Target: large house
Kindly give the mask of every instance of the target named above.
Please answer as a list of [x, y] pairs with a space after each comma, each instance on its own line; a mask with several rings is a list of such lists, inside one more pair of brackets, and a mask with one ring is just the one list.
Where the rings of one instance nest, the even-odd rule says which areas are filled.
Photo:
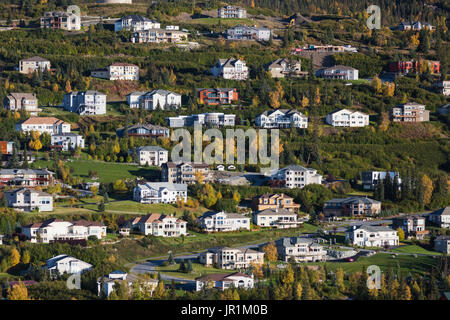
[[294, 212], [299, 211], [300, 205], [295, 203], [293, 198], [285, 194], [271, 194], [267, 193], [260, 196], [257, 196], [252, 199], [252, 209], [255, 211], [261, 211], [267, 209], [285, 209], [289, 211]]
[[430, 30], [430, 31], [434, 29], [434, 28], [435, 27], [428, 23], [424, 23], [420, 21], [411, 22], [407, 21], [401, 21], [397, 27], [398, 30], [405, 31], [412, 30], [419, 31], [423, 29]]
[[308, 262], [325, 261], [327, 253], [323, 246], [314, 241], [314, 239], [302, 237], [286, 237], [275, 241], [275, 245], [277, 248], [278, 255], [282, 261], [288, 262], [289, 260], [293, 259], [297, 262]]
[[59, 255], [46, 260], [46, 265], [44, 268], [49, 271], [51, 275], [55, 275], [70, 274], [82, 273], [90, 270], [93, 266], [90, 264], [76, 258], [69, 256], [65, 254]]
[[347, 66], [337, 65], [338, 66], [333, 66], [333, 67], [320, 69], [316, 72], [316, 76], [319, 77], [326, 79], [331, 79], [352, 80], [358, 80], [358, 70], [352, 67]]
[[64, 95], [63, 104], [63, 108], [68, 111], [76, 113], [80, 115], [102, 115], [106, 114], [106, 105], [107, 95], [103, 93], [97, 91], [91, 90], [83, 92], [78, 92], [74, 91]]
[[446, 207], [437, 210], [431, 213], [430, 213], [428, 217], [431, 222], [437, 225], [441, 228], [450, 228], [450, 207]]
[[301, 112], [294, 109], [278, 109], [274, 110], [268, 110], [259, 115], [255, 118], [255, 122], [257, 126], [264, 128], [292, 128], [290, 127], [306, 129], [308, 125], [308, 117], [302, 114]]
[[201, 104], [213, 105], [231, 104], [238, 101], [238, 93], [236, 88], [203, 88], [197, 89], [198, 97]]
[[207, 182], [211, 180], [211, 173], [208, 164], [204, 163], [196, 163], [192, 162], [180, 163], [168, 162], [162, 165], [161, 180], [166, 182], [173, 183], [189, 184], [196, 183], [200, 175], [203, 177], [204, 182]]
[[377, 184], [385, 180], [387, 175], [389, 175], [392, 182], [393, 181], [394, 181], [396, 177], [399, 185], [401, 184], [401, 179], [398, 172], [375, 171], [365, 171], [363, 172], [362, 173], [362, 183], [363, 189], [368, 190], [373, 190]]
[[176, 237], [187, 234], [186, 230], [187, 222], [176, 217], [171, 215], [155, 214], [151, 214], [138, 218], [132, 219], [130, 222], [130, 229], [137, 229], [141, 233], [145, 235], [149, 235], [167, 237]]
[[54, 184], [54, 179], [53, 177], [54, 173], [49, 171], [45, 169], [0, 169], [0, 186], [16, 186], [25, 187], [48, 186]]
[[299, 220], [298, 221], [298, 217], [297, 213], [285, 209], [281, 209], [275, 208], [277, 209], [267, 209], [256, 212], [253, 213], [253, 223], [258, 226], [265, 227], [275, 227], [279, 229], [296, 228], [300, 226], [304, 222]]
[[375, 216], [381, 213], [381, 202], [376, 200], [371, 199], [366, 197], [362, 197], [354, 196], [355, 197], [343, 198], [337, 198], [326, 201], [323, 208], [323, 212], [326, 217], [343, 216], [357, 216], [361, 215], [368, 216]]
[[30, 118], [20, 123], [15, 125], [15, 130], [22, 132], [28, 132], [35, 131], [41, 134], [46, 133], [50, 135], [53, 134], [66, 133], [70, 132], [70, 124], [54, 117], [30, 117]]
[[119, 32], [117, 31], [125, 30], [134, 32], [152, 29], [160, 28], [160, 23], [145, 17], [136, 15], [129, 15], [122, 18], [115, 22], [114, 27], [114, 31]]
[[269, 41], [271, 36], [272, 32], [269, 28], [265, 27], [261, 28], [248, 26], [244, 25], [238, 25], [231, 28], [227, 29], [226, 34], [227, 40], [248, 40], [265, 41]]
[[95, 70], [91, 72], [91, 76], [94, 77], [111, 80], [139, 80], [139, 67], [136, 65], [128, 63], [118, 62], [111, 65], [104, 69]]
[[132, 92], [127, 95], [127, 102], [130, 108], [134, 109], [136, 108], [140, 108], [141, 104], [141, 97], [142, 97], [147, 93], [143, 91], [139, 91], [141, 92]]
[[406, 61], [400, 61], [392, 62], [388, 64], [387, 69], [390, 72], [396, 73], [405, 74], [412, 72], [419, 73], [422, 68], [423, 68], [423, 64], [426, 64], [426, 68], [430, 71], [431, 74], [440, 74], [440, 61], [426, 60], [408, 60]]
[[363, 127], [369, 125], [369, 115], [359, 111], [355, 111], [346, 109], [340, 109], [342, 110], [335, 111], [326, 115], [326, 122], [334, 127]]
[[218, 9], [218, 18], [237, 18], [241, 19], [247, 17], [247, 13], [245, 8], [237, 6], [227, 5], [229, 6], [222, 7]]
[[169, 152], [165, 149], [161, 147], [157, 146], [145, 146], [141, 147], [135, 148], [138, 159], [137, 158], [137, 162], [141, 165], [161, 166], [168, 161], [168, 156]]
[[217, 247], [215, 248], [211, 248], [206, 251], [199, 254], [199, 260], [200, 264], [204, 264], [206, 266], [214, 266], [220, 269], [246, 269], [250, 267], [252, 263], [260, 265], [264, 263], [264, 253], [256, 251], [251, 249], [243, 248]]
[[45, 192], [29, 188], [21, 188], [5, 191], [4, 193], [8, 207], [12, 208], [16, 210], [24, 211], [28, 211], [30, 212], [36, 210], [40, 212], [53, 211], [53, 199], [52, 195]]
[[447, 254], [450, 254], [450, 236], [446, 236], [442, 235], [440, 236], [438, 236], [434, 241], [434, 249], [435, 251]]
[[445, 95], [445, 96], [449, 96], [450, 94], [450, 81], [449, 80], [445, 81], [439, 81], [433, 85], [439, 89], [439, 93]]
[[397, 231], [385, 226], [374, 226], [362, 225], [360, 226], [353, 226], [345, 232], [345, 238], [346, 241], [353, 245], [362, 246], [374, 247], [395, 246], [399, 245], [399, 238], [397, 234]]
[[316, 169], [310, 168], [306, 168], [302, 166], [298, 165], [291, 165], [279, 170], [271, 177], [273, 181], [277, 181], [281, 183], [281, 186], [291, 189], [296, 188], [302, 188], [310, 184], [322, 184], [322, 175], [318, 174]]
[[245, 61], [238, 59], [230, 58], [228, 59], [219, 59], [217, 63], [211, 68], [211, 72], [213, 76], [231, 80], [244, 80], [248, 79], [249, 71]]
[[72, 222], [60, 220], [54, 218], [38, 223], [33, 223], [22, 227], [22, 232], [32, 243], [49, 243], [61, 240], [87, 240], [90, 236], [94, 236], [99, 239], [106, 238], [107, 228], [103, 223], [99, 222], [83, 220], [74, 221]]
[[170, 129], [160, 126], [149, 124], [135, 124], [137, 125], [132, 125], [125, 128], [121, 128], [115, 131], [118, 137], [122, 137], [126, 135], [130, 136], [139, 137], [149, 138], [150, 137], [154, 138], [161, 137], [170, 137]]
[[417, 215], [407, 215], [409, 216], [395, 217], [393, 218], [391, 227], [395, 230], [400, 228], [404, 231], [406, 239], [413, 237], [418, 239], [422, 239], [430, 232], [427, 230], [425, 230], [425, 218]]
[[85, 141], [83, 137], [83, 136], [73, 133], [59, 133], [57, 134], [52, 134], [51, 137], [51, 147], [55, 149], [64, 150], [62, 151], [76, 150], [79, 146], [82, 150], [85, 146]]
[[[114, 290], [115, 285], [119, 283], [124, 282], [128, 284], [129, 288], [133, 288], [133, 284], [137, 283], [141, 286], [140, 289], [144, 289], [147, 291], [149, 290], [152, 294], [159, 282], [155, 279], [151, 279], [139, 277], [122, 271], [117, 270], [112, 272], [108, 276], [98, 278], [97, 282], [98, 290], [98, 295], [101, 296], [102, 290], [107, 298]], [[103, 288], [101, 287], [103, 283]]]
[[33, 116], [37, 116], [40, 111], [43, 111], [38, 108], [38, 100], [35, 94], [29, 93], [11, 93], [5, 97], [3, 105], [6, 110], [15, 111], [19, 112], [23, 110], [30, 113]]
[[130, 93], [127, 97], [128, 102], [131, 108], [140, 108], [148, 110], [157, 110], [158, 108], [162, 110], [173, 109], [178, 109], [181, 105], [181, 95], [167, 90], [157, 89], [150, 92], [136, 92]]
[[208, 232], [217, 232], [236, 231], [244, 229], [250, 230], [250, 218], [243, 215], [234, 213], [216, 212], [208, 212], [197, 218], [197, 221], [202, 229]]
[[176, 30], [158, 29], [150, 29], [146, 30], [138, 31], [132, 34], [131, 41], [133, 43], [177, 43], [187, 41], [188, 37], [188, 33], [183, 31]]
[[187, 199], [187, 184], [179, 184], [164, 182], [148, 182], [144, 184], [139, 184], [134, 188], [133, 195], [133, 200], [142, 203], [152, 204], [157, 203], [176, 203], [179, 199], [186, 203]]
[[196, 291], [200, 291], [205, 288], [206, 289], [211, 289], [215, 288], [223, 291], [227, 289], [234, 288], [252, 289], [254, 286], [254, 279], [253, 274], [249, 275], [237, 272], [236, 273], [226, 274], [221, 273], [215, 274], [209, 274], [199, 277], [195, 279], [196, 285]]
[[166, 118], [166, 123], [171, 127], [178, 127], [193, 126], [194, 124], [205, 125], [214, 127], [235, 126], [235, 121], [236, 115], [232, 114], [227, 114], [216, 112], [209, 113], [205, 113], [192, 115], [171, 117]]
[[266, 69], [270, 73], [272, 78], [278, 78], [306, 76], [309, 72], [301, 72], [301, 60], [292, 60], [284, 58], [279, 58], [267, 65]]
[[81, 30], [81, 20], [80, 16], [75, 14], [71, 12], [56, 12], [45, 12], [43, 17], [40, 20], [40, 27], [43, 28], [58, 29], [70, 31], [75, 30]]
[[27, 59], [23, 59], [19, 61], [19, 72], [23, 74], [27, 74], [32, 73], [39, 71], [43, 72], [47, 70], [50, 70], [51, 66], [51, 64], [49, 60], [42, 58], [38, 56], [37, 56], [32, 57]]
[[429, 115], [430, 111], [425, 109], [425, 105], [420, 104], [414, 102], [410, 103], [407, 103], [396, 107], [391, 109], [391, 117], [392, 121], [397, 122], [413, 123], [429, 121]]

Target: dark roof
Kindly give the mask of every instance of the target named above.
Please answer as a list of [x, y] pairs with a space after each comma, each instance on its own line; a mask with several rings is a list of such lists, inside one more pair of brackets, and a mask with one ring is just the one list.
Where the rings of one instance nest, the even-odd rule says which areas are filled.
[[432, 215], [450, 215], [450, 207], [444, 207], [446, 208], [442, 208], [435, 211], [430, 214]]

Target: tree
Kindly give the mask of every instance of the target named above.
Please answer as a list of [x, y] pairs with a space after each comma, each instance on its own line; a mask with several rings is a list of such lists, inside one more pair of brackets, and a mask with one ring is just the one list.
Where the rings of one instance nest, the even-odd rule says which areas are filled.
[[30, 263], [30, 254], [28, 250], [25, 250], [23, 253], [22, 258], [22, 262], [23, 264], [27, 264]]
[[20, 259], [21, 257], [19, 251], [15, 247], [11, 250], [10, 255], [10, 263], [12, 267], [15, 266], [20, 263]]
[[287, 264], [286, 267], [283, 272], [281, 278], [282, 283], [289, 285], [293, 284], [294, 280], [294, 271], [291, 264]]
[[159, 281], [159, 282], [153, 293], [152, 298], [155, 299], [159, 300], [163, 300], [166, 298], [167, 294], [166, 290], [165, 290], [163, 281]]
[[71, 93], [72, 91], [71, 84], [69, 80], [67, 80], [65, 86], [65, 92], [67, 93]]
[[172, 265], [176, 264], [172, 251], [170, 251], [169, 255], [168, 260], [167, 260], [170, 265]]
[[28, 296], [28, 291], [25, 285], [19, 280], [19, 283], [12, 286], [12, 288], [8, 288], [7, 295], [7, 299], [10, 300], [30, 300]]
[[120, 179], [118, 180], [116, 180], [113, 185], [113, 190], [118, 193], [123, 193], [128, 191], [127, 187], [124, 181]]
[[379, 77], [377, 76], [375, 76], [372, 81], [372, 86], [373, 88], [376, 93], [381, 93], [382, 89], [382, 83]]
[[403, 229], [399, 227], [396, 231], [397, 231], [399, 239], [400, 242], [405, 240], [405, 233]]
[[425, 174], [424, 174], [422, 178], [423, 194], [423, 201], [426, 205], [430, 204], [433, 191], [433, 183], [429, 177]]
[[105, 210], [105, 205], [103, 201], [99, 203], [98, 206], [98, 211], [100, 212], [104, 212]]
[[277, 261], [278, 255], [277, 249], [274, 242], [270, 242], [270, 243], [263, 247], [262, 250], [265, 254], [266, 259], [271, 262], [273, 262]]
[[336, 271], [335, 276], [335, 283], [338, 287], [340, 291], [343, 291], [345, 289], [344, 282], [344, 273], [342, 268], [338, 268]]

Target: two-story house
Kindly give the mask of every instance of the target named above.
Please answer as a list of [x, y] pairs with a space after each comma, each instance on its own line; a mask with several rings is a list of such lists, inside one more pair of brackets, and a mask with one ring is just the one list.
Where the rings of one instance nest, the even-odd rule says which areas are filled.
[[139, 184], [134, 188], [133, 195], [133, 200], [142, 203], [152, 204], [159, 203], [175, 203], [180, 200], [186, 203], [187, 199], [187, 185], [183, 184], [163, 182], [148, 182], [144, 184]]
[[273, 110], [268, 110], [259, 115], [255, 119], [255, 123], [258, 127], [267, 128], [299, 128], [306, 129], [308, 125], [308, 117], [302, 114], [301, 112], [294, 109], [277, 109]]
[[285, 209], [292, 212], [296, 212], [300, 209], [300, 205], [295, 203], [293, 198], [285, 194], [271, 194], [267, 193], [260, 196], [257, 196], [252, 199], [252, 209], [255, 211], [261, 211], [267, 209]]
[[369, 115], [359, 111], [355, 111], [347, 109], [340, 109], [342, 110], [335, 111], [326, 115], [326, 122], [334, 127], [363, 127], [369, 125]]
[[131, 136], [136, 137], [151, 138], [166, 137], [166, 138], [170, 137], [170, 131], [168, 128], [156, 125], [148, 124], [137, 124], [126, 127], [120, 128], [116, 130], [117, 137]]
[[235, 213], [215, 212], [208, 212], [197, 218], [198, 223], [202, 229], [208, 232], [218, 232], [237, 231], [243, 229], [250, 230], [250, 218], [240, 214]]
[[217, 63], [211, 68], [211, 72], [213, 76], [231, 80], [244, 80], [248, 79], [249, 71], [245, 61], [238, 59], [232, 58], [227, 59], [219, 59]]
[[51, 185], [54, 183], [54, 173], [45, 169], [0, 169], [0, 186], [10, 186], [27, 187], [31, 187], [42, 186], [43, 187]]
[[190, 115], [183, 115], [174, 117], [170, 117], [166, 118], [166, 124], [173, 128], [176, 127], [183, 127], [192, 126], [196, 124], [209, 126], [214, 127], [235, 126], [235, 121], [236, 115], [232, 114], [226, 114], [218, 112], [212, 112], [210, 113], [206, 113]]
[[41, 134], [46, 133], [50, 135], [53, 134], [66, 133], [70, 132], [70, 124], [54, 117], [30, 117], [30, 118], [15, 125], [15, 130], [22, 132], [28, 132], [35, 131]]
[[116, 32], [124, 30], [135, 32], [140, 31], [152, 29], [159, 28], [161, 27], [160, 23], [145, 17], [132, 14], [134, 15], [129, 15], [122, 18], [116, 21], [114, 25], [114, 31]]
[[411, 103], [407, 103], [396, 107], [391, 109], [391, 118], [393, 122], [415, 123], [420, 122], [424, 122], [429, 121], [429, 115], [430, 111], [425, 109], [425, 105], [420, 104], [413, 102]]
[[40, 212], [53, 211], [53, 199], [52, 195], [42, 191], [29, 188], [21, 188], [17, 189], [9, 190], [4, 192], [6, 199], [8, 207], [12, 208], [16, 210], [25, 211], [32, 211], [37, 210]]
[[23, 110], [27, 112], [32, 116], [37, 116], [42, 109], [38, 108], [38, 100], [35, 94], [31, 93], [11, 93], [5, 97], [3, 105], [5, 109], [14, 112], [19, 112]]
[[226, 274], [221, 273], [213, 274], [209, 274], [199, 277], [195, 279], [195, 283], [196, 291], [200, 291], [204, 288], [209, 289], [217, 289], [222, 291], [228, 289], [235, 288], [248, 289], [252, 289], [254, 286], [254, 278], [253, 274], [249, 275], [237, 272], [236, 273]]
[[24, 74], [28, 74], [33, 73], [39, 71], [43, 72], [47, 70], [48, 71], [50, 70], [51, 66], [51, 64], [49, 60], [43, 58], [38, 56], [36, 56], [29, 58], [20, 60], [18, 69], [20, 73]]
[[168, 161], [168, 156], [169, 152], [165, 149], [161, 147], [157, 146], [144, 146], [142, 147], [135, 148], [137, 156], [138, 157], [137, 161], [140, 165], [161, 166]]
[[308, 262], [325, 261], [326, 259], [327, 252], [322, 245], [318, 244], [314, 239], [302, 237], [286, 237], [275, 241], [275, 246], [276, 246], [278, 255], [282, 261], [288, 262], [290, 259], [294, 259], [297, 262]]
[[197, 90], [198, 97], [201, 104], [213, 105], [231, 104], [238, 101], [238, 93], [236, 88], [201, 88]]
[[176, 217], [171, 215], [154, 214], [150, 214], [136, 219], [131, 219], [131, 229], [138, 229], [141, 233], [145, 235], [149, 235], [165, 237], [176, 237], [187, 234], [186, 230], [187, 222]]
[[202, 177], [204, 182], [208, 182], [212, 179], [212, 175], [209, 169], [208, 164], [204, 163], [197, 163], [191, 162], [181, 163], [167, 162], [162, 165], [161, 180], [165, 182], [174, 183], [189, 184], [198, 182], [200, 176]]
[[450, 228], [450, 207], [446, 207], [437, 210], [429, 214], [428, 218], [431, 222], [435, 224], [441, 228]]
[[366, 197], [362, 197], [354, 196], [355, 197], [341, 198], [336, 198], [329, 200], [324, 203], [323, 212], [326, 217], [353, 216], [375, 216], [381, 213], [381, 202], [376, 200], [371, 199]]
[[135, 80], [135, 81], [139, 80], [139, 67], [133, 64], [120, 62], [112, 64], [105, 69], [101, 69], [92, 71], [91, 74], [92, 77], [101, 78], [111, 80], [120, 80], [131, 81]]
[[221, 269], [246, 269], [250, 267], [252, 263], [260, 265], [264, 263], [264, 253], [256, 251], [251, 249], [243, 248], [217, 247], [215, 248], [211, 248], [206, 251], [199, 254], [199, 262], [207, 267], [211, 266], [215, 266]]
[[406, 215], [408, 216], [395, 217], [392, 219], [392, 223], [391, 227], [395, 230], [401, 228], [404, 232], [406, 238], [411, 238], [413, 237], [418, 239], [422, 239], [430, 232], [427, 230], [425, 230], [425, 218], [421, 216], [415, 215]]
[[446, 236], [443, 235], [439, 236], [434, 240], [434, 249], [435, 251], [443, 253], [448, 254], [450, 253], [450, 236]]
[[345, 232], [345, 238], [346, 241], [353, 245], [362, 246], [374, 247], [395, 246], [399, 245], [399, 238], [396, 230], [383, 226], [374, 226], [363, 225], [359, 226], [353, 226]]
[[280, 229], [293, 228], [297, 228], [304, 222], [299, 220], [296, 212], [289, 211], [286, 209], [280, 209], [276, 208], [274, 209], [267, 209], [256, 212], [253, 213], [253, 223], [258, 226], [265, 227], [274, 227]]
[[280, 58], [273, 61], [266, 66], [266, 69], [270, 74], [272, 78], [298, 77], [303, 77], [308, 75], [308, 72], [301, 71], [301, 60], [292, 60], [284, 58]]
[[363, 171], [361, 177], [362, 175], [362, 181], [363, 189], [368, 190], [373, 190], [377, 184], [383, 182], [386, 178], [388, 174], [391, 180], [393, 182], [396, 178], [399, 185], [401, 184], [401, 179], [399, 175], [399, 172], [389, 171]]
[[65, 254], [59, 255], [46, 260], [46, 264], [43, 268], [49, 271], [51, 275], [74, 274], [78, 273], [82, 273], [90, 270], [93, 266], [90, 264], [76, 258], [69, 256]]
[[63, 103], [63, 107], [66, 111], [77, 113], [80, 115], [102, 115], [106, 114], [106, 105], [107, 95], [103, 93], [97, 91], [91, 90], [86, 91], [82, 92], [73, 91], [64, 95]]
[[269, 28], [265, 27], [260, 28], [256, 27], [249, 26], [243, 25], [238, 25], [233, 27], [226, 30], [226, 34], [227, 40], [248, 40], [265, 41], [269, 41], [272, 34], [272, 32]]
[[272, 180], [280, 182], [282, 187], [285, 187], [290, 189], [297, 188], [302, 188], [310, 184], [322, 184], [322, 175], [318, 174], [316, 169], [310, 168], [306, 168], [302, 166], [298, 165], [290, 165], [286, 167], [279, 170], [272, 175]]
[[83, 136], [73, 133], [58, 133], [56, 134], [52, 134], [51, 137], [51, 147], [55, 149], [64, 150], [62, 151], [76, 150], [79, 146], [82, 150], [85, 146], [85, 141], [83, 137]]
[[339, 65], [337, 65], [329, 68], [327, 68], [320, 69], [316, 72], [316, 76], [319, 77], [326, 79], [330, 79], [351, 80], [358, 80], [358, 70], [352, 67]]
[[228, 5], [218, 9], [218, 18], [222, 19], [233, 18], [243, 19], [247, 17], [247, 13], [245, 8], [237, 6]]
[[40, 27], [48, 29], [59, 29], [69, 31], [75, 31], [81, 29], [81, 17], [71, 12], [65, 12], [59, 11], [57, 12], [53, 11], [51, 12], [45, 12], [43, 16], [40, 20]]

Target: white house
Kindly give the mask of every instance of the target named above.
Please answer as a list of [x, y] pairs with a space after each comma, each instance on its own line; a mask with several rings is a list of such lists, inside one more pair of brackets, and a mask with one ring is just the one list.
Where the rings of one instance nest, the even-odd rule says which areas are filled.
[[450, 207], [446, 207], [437, 210], [429, 214], [429, 221], [430, 221], [436, 224], [441, 228], [450, 228]]
[[132, 274], [131, 274], [118, 270], [112, 272], [108, 275], [102, 279], [102, 277], [98, 278], [97, 282], [98, 290], [98, 294], [100, 297], [102, 290], [102, 282], [103, 284], [103, 291], [107, 297], [112, 293], [116, 284], [125, 281], [131, 289], [133, 283], [137, 282], [141, 284], [141, 289], [150, 290], [151, 294], [158, 284], [158, 280], [154, 279], [148, 279], [140, 278]]
[[228, 59], [219, 59], [217, 63], [211, 68], [211, 72], [213, 76], [217, 77], [221, 77], [225, 79], [236, 80], [244, 80], [248, 79], [249, 71], [245, 61], [238, 59], [230, 58]]
[[159, 22], [157, 22], [145, 17], [136, 15], [129, 15], [122, 18], [115, 22], [114, 27], [114, 31], [118, 32], [122, 30], [133, 31], [133, 32], [147, 30], [161, 27]]
[[78, 148], [79, 147], [83, 149], [85, 146], [85, 141], [83, 137], [83, 136], [75, 134], [76, 133], [59, 133], [57, 134], [52, 134], [51, 137], [51, 143], [52, 147], [63, 150], [63, 151], [74, 150]]
[[447, 96], [449, 96], [450, 94], [450, 80], [445, 80], [447, 81], [440, 81], [434, 84], [435, 87], [439, 88], [439, 92], [444, 95]]
[[231, 288], [237, 288], [252, 289], [254, 286], [254, 280], [253, 275], [247, 275], [242, 273], [236, 272], [237, 273], [225, 274], [209, 274], [195, 279], [196, 285], [196, 291], [200, 291], [204, 288], [209, 289], [216, 288], [223, 291], [223, 290]]
[[399, 175], [399, 172], [391, 171], [363, 171], [361, 175], [361, 177], [363, 189], [368, 190], [373, 190], [378, 183], [383, 182], [386, 178], [387, 175], [389, 175], [392, 182], [397, 178], [397, 181], [400, 186], [402, 181]]
[[174, 117], [170, 117], [166, 118], [166, 124], [173, 128], [176, 127], [192, 126], [196, 123], [202, 125], [207, 125], [216, 127], [231, 126], [235, 126], [235, 121], [236, 115], [232, 114], [227, 114], [216, 112], [212, 112], [210, 113], [206, 113], [190, 115], [183, 115]]
[[4, 192], [8, 206], [17, 210], [24, 211], [32, 211], [37, 210], [41, 212], [53, 211], [53, 199], [52, 195], [45, 192], [33, 189], [27, 188], [20, 188], [18, 189], [9, 190]]
[[355, 111], [346, 109], [340, 109], [342, 110], [335, 111], [326, 115], [326, 122], [334, 127], [363, 127], [369, 125], [369, 115], [366, 114], [359, 111]]
[[265, 227], [275, 227], [280, 229], [291, 228], [295, 228], [300, 226], [303, 222], [299, 220], [297, 213], [280, 208], [273, 209], [267, 209], [256, 212], [253, 213], [253, 223], [258, 226]]
[[0, 186], [17, 186], [25, 187], [46, 186], [53, 185], [54, 181], [54, 173], [45, 169], [17, 169], [13, 168], [11, 169], [0, 169]]
[[247, 13], [245, 8], [237, 6], [228, 5], [218, 9], [218, 18], [237, 18], [241, 19], [247, 17]]
[[107, 95], [103, 93], [97, 91], [91, 90], [87, 90], [89, 91], [79, 92], [74, 91], [64, 95], [63, 104], [63, 108], [68, 111], [77, 113], [80, 115], [101, 115], [106, 114], [106, 103]]
[[294, 109], [277, 109], [275, 110], [269, 110], [257, 116], [255, 120], [256, 125], [263, 128], [289, 128], [293, 127], [298, 128], [307, 128], [308, 124], [308, 117], [304, 115], [300, 112]]
[[147, 93], [145, 92], [132, 92], [126, 96], [129, 107], [133, 109], [135, 108], [139, 108], [140, 107], [140, 103], [141, 97], [142, 97]]
[[216, 212], [208, 212], [197, 218], [197, 221], [202, 229], [208, 232], [216, 232], [235, 231], [239, 230], [244, 229], [250, 230], [250, 218], [243, 215], [234, 213]]
[[228, 40], [250, 40], [265, 41], [269, 41], [272, 33], [270, 29], [266, 27], [261, 28], [248, 26], [244, 25], [237, 25], [237, 26], [227, 29], [226, 34]]
[[56, 12], [52, 12], [45, 12], [43, 17], [40, 20], [40, 24], [41, 28], [58, 29], [72, 31], [81, 30], [81, 17], [71, 12], [62, 12], [64, 11]]
[[130, 220], [130, 229], [138, 229], [140, 233], [146, 235], [150, 235], [166, 237], [176, 237], [187, 234], [186, 228], [187, 222], [172, 215], [152, 214]]
[[105, 69], [101, 69], [92, 71], [91, 74], [92, 77], [102, 78], [110, 80], [139, 80], [139, 67], [133, 64], [120, 62], [118, 62], [109, 66]]
[[161, 110], [174, 109], [178, 109], [181, 105], [181, 95], [167, 90], [157, 89], [150, 92], [132, 92], [127, 96], [127, 100], [130, 108], [140, 108], [148, 110], [155, 110], [159, 107]]
[[262, 265], [264, 262], [264, 257], [265, 253], [246, 248], [217, 247], [211, 248], [199, 254], [199, 263], [208, 266], [214, 266], [220, 269], [245, 269], [249, 268], [253, 264]]
[[158, 146], [145, 146], [143, 147], [136, 148], [136, 153], [138, 158], [138, 162], [140, 165], [163, 166], [161, 165], [168, 162], [168, 157], [169, 152], [165, 149]]
[[134, 200], [143, 203], [153, 204], [154, 203], [176, 203], [177, 200], [187, 201], [187, 184], [183, 184], [163, 182], [149, 182], [137, 185], [134, 189], [133, 196]]
[[69, 274], [82, 273], [91, 269], [92, 265], [76, 258], [69, 256], [65, 254], [60, 255], [56, 256], [47, 260], [44, 269], [49, 270], [52, 275], [61, 275], [65, 273]]
[[70, 133], [70, 124], [54, 117], [32, 117], [20, 123], [15, 125], [15, 131], [28, 132], [35, 131], [41, 134], [46, 133], [50, 135], [52, 134], [65, 133]]
[[32, 57], [27, 59], [23, 59], [19, 61], [19, 66], [18, 68], [20, 73], [25, 74], [33, 73], [34, 72], [39, 71], [39, 70], [43, 72], [47, 70], [50, 70], [51, 66], [51, 64], [49, 60], [43, 58], [38, 56], [37, 56]]
[[353, 226], [345, 232], [345, 240], [353, 245], [373, 247], [396, 246], [399, 244], [399, 238], [396, 230], [383, 226], [372, 226], [363, 225], [359, 226]]
[[303, 237], [286, 237], [275, 241], [275, 246], [276, 244], [278, 254], [282, 261], [288, 262], [290, 259], [294, 259], [297, 262], [308, 262], [325, 261], [326, 259], [327, 252], [322, 245], [318, 244], [314, 239]]
[[273, 180], [280, 181], [283, 186], [290, 189], [295, 188], [302, 188], [309, 184], [322, 184], [322, 175], [318, 174], [316, 169], [310, 168], [306, 168], [302, 166], [298, 165], [291, 165], [279, 170], [275, 174], [271, 175]]
[[352, 80], [358, 80], [358, 70], [354, 68], [346, 66], [338, 65], [336, 66], [332, 66], [334, 67], [320, 69], [316, 72], [316, 76], [321, 77], [327, 79], [331, 79]]

